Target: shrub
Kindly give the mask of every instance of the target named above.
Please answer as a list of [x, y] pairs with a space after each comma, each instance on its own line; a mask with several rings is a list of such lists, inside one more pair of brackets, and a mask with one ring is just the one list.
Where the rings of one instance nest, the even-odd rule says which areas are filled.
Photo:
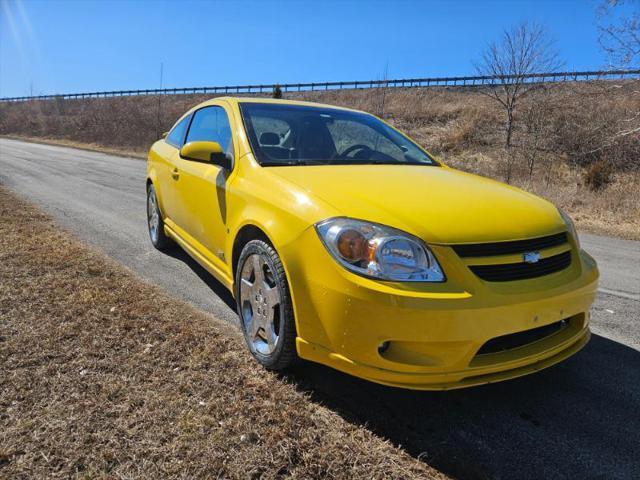
[[439, 146], [442, 151], [458, 152], [470, 148], [486, 145], [487, 125], [489, 122], [487, 113], [477, 109], [471, 109], [469, 108], [453, 121], [449, 122], [440, 138]]
[[604, 160], [600, 160], [591, 164], [586, 170], [584, 174], [584, 180], [586, 185], [593, 191], [597, 191], [602, 189], [611, 183], [614, 169], [610, 163]]

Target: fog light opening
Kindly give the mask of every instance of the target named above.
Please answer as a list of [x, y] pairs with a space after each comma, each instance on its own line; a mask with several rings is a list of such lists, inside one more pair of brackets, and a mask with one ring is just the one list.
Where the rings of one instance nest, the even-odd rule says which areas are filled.
[[390, 343], [389, 341], [385, 341], [378, 346], [378, 353], [381, 354], [387, 351], [390, 345]]

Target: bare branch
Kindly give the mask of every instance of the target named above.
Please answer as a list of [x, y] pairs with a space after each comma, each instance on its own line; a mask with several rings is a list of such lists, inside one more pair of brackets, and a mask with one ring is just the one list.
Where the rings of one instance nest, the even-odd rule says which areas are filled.
[[504, 31], [499, 41], [489, 44], [479, 63], [475, 64], [475, 68], [479, 75], [493, 76], [498, 78], [499, 82], [486, 88], [480, 92], [493, 98], [504, 108], [506, 117], [505, 126], [506, 137], [505, 142], [507, 147], [511, 147], [511, 138], [513, 129], [514, 111], [521, 98], [537, 86], [533, 83], [527, 81], [527, 75], [540, 72], [551, 72], [556, 71], [563, 65], [558, 56], [552, 42], [548, 38], [545, 30], [540, 24], [524, 22]]
[[624, 66], [636, 65], [640, 58], [640, 3], [636, 1], [614, 0], [604, 0], [597, 12], [598, 16], [599, 42], [602, 48], [608, 54], [611, 65]]

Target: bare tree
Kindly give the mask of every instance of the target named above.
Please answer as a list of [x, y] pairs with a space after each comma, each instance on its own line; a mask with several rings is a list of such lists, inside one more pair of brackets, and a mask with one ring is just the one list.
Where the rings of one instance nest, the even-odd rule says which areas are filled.
[[600, 45], [609, 57], [612, 66], [627, 66], [636, 65], [640, 57], [640, 2], [636, 0], [604, 0], [598, 9], [598, 24]]
[[380, 101], [378, 108], [376, 113], [379, 117], [384, 118], [386, 97], [388, 88], [388, 82], [389, 78], [388, 71], [388, 61], [385, 65], [384, 71], [381, 79], [378, 79], [382, 82], [378, 86], [378, 90], [380, 93], [379, 97]]
[[[640, 63], [640, 0], [603, 0], [597, 12], [600, 45], [607, 54], [611, 66], [637, 68]], [[618, 148], [623, 151], [628, 150], [638, 150], [638, 140], [640, 133], [640, 111], [632, 106], [625, 117], [614, 119], [615, 129], [594, 149], [589, 149], [584, 156], [600, 155], [614, 148]], [[637, 105], [637, 102], [631, 102], [633, 96], [637, 99], [640, 92], [635, 88], [629, 92], [629, 105]], [[625, 162], [637, 168], [637, 154], [634, 160]], [[624, 153], [613, 158], [624, 158]]]
[[[543, 86], [535, 95], [531, 97], [524, 103], [521, 114], [524, 133], [522, 141], [521, 150], [526, 163], [529, 185], [532, 185], [535, 166], [540, 159], [541, 154], [547, 149], [547, 145], [554, 140], [556, 134], [554, 126], [550, 121], [555, 102], [549, 94], [548, 89]], [[546, 168], [547, 185], [549, 177], [549, 172]]]
[[521, 98], [537, 86], [526, 79], [528, 74], [557, 71], [562, 64], [544, 28], [540, 24], [524, 22], [504, 31], [501, 37], [498, 41], [489, 44], [480, 61], [474, 65], [480, 75], [492, 76], [497, 77], [495, 83], [479, 91], [494, 99], [503, 107], [505, 114], [505, 147], [511, 147], [514, 124], [514, 113]]

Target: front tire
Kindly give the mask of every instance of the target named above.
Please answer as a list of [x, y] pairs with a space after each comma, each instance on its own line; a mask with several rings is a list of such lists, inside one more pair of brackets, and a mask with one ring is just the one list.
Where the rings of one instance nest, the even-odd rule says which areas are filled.
[[296, 331], [292, 305], [287, 280], [281, 260], [271, 245], [261, 240], [252, 240], [246, 244], [240, 255], [235, 278], [237, 307], [242, 330], [248, 346], [255, 359], [267, 369], [281, 371], [290, 367], [297, 359], [295, 343]]
[[147, 215], [149, 236], [154, 247], [161, 251], [165, 251], [169, 249], [173, 246], [173, 241], [164, 233], [164, 224], [159, 207], [155, 190], [153, 184], [149, 184], [147, 188]]

